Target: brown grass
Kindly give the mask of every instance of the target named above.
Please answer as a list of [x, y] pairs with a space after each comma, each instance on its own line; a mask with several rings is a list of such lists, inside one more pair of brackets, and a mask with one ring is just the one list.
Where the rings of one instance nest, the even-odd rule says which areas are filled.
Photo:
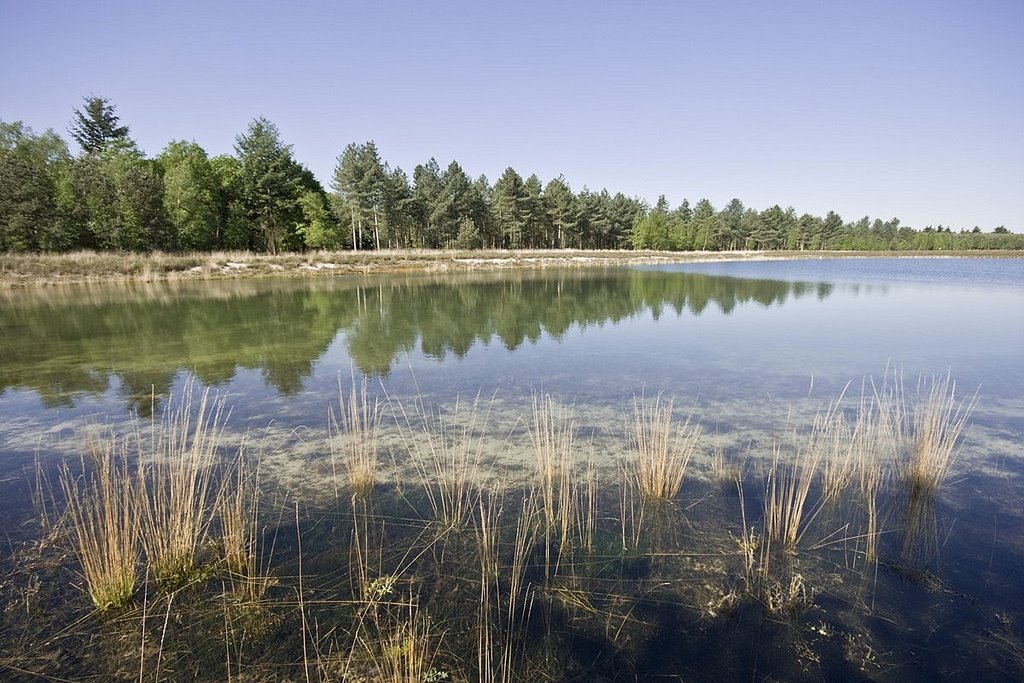
[[339, 385], [339, 418], [334, 415], [333, 407], [329, 411], [330, 446], [332, 464], [336, 462], [335, 442], [340, 441], [341, 461], [351, 490], [359, 496], [371, 491], [376, 481], [378, 466], [378, 447], [382, 407], [378, 400], [370, 401], [368, 395], [368, 383], [365, 378], [358, 385], [353, 378], [347, 401]]
[[76, 552], [80, 561], [88, 592], [96, 609], [103, 611], [124, 605], [132, 599], [138, 578], [139, 539], [138, 508], [125, 444], [111, 438], [107, 443], [94, 445], [90, 452], [91, 473], [85, 474], [89, 483], [81, 482], [65, 467], [61, 470], [60, 480], [67, 504], [67, 516]]
[[191, 580], [199, 564], [200, 548], [206, 540], [216, 506], [217, 493], [214, 486], [214, 467], [225, 419], [223, 401], [212, 398], [207, 388], [196, 400], [190, 383], [178, 402], [170, 401], [161, 420], [154, 419], [148, 435], [137, 434], [140, 462], [137, 473], [140, 502], [141, 539], [151, 574], [158, 584], [174, 585]]
[[928, 494], [937, 491], [945, 479], [956, 459], [961, 438], [978, 400], [978, 393], [966, 398], [957, 398], [955, 383], [948, 374], [944, 377], [934, 377], [921, 383], [918, 392], [920, 405], [915, 405], [912, 418], [913, 432], [910, 459], [906, 474], [913, 490]]
[[821, 450], [798, 445], [794, 463], [785, 463], [781, 461], [781, 447], [775, 446], [773, 450], [773, 459], [767, 478], [764, 502], [765, 536], [772, 541], [781, 541], [788, 547], [794, 547], [800, 539], [808, 509], [807, 503], [811, 485], [814, 480], [820, 460]]
[[700, 425], [691, 425], [689, 420], [674, 428], [673, 411], [673, 401], [663, 403], [660, 396], [652, 402], [635, 397], [631, 439], [635, 457], [630, 461], [629, 470], [633, 483], [645, 498], [657, 500], [670, 500], [676, 497], [680, 490], [690, 461], [696, 450], [701, 431]]
[[500, 541], [500, 515], [503, 501], [499, 493], [494, 491], [480, 500], [477, 533], [481, 573], [477, 631], [477, 652], [478, 680], [484, 683], [512, 683], [521, 679], [518, 673], [521, 655], [514, 635], [517, 629], [527, 618], [532, 608], [533, 596], [526, 581], [526, 569], [536, 534], [537, 504], [532, 496], [524, 499], [517, 520], [511, 557], [507, 565], [502, 565], [502, 549]]

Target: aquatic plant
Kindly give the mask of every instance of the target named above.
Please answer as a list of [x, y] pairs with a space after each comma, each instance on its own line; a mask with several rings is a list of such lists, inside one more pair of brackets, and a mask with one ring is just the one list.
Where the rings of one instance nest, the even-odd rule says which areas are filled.
[[783, 463], [781, 456], [782, 448], [776, 444], [773, 448], [773, 458], [766, 480], [764, 502], [765, 537], [773, 541], [780, 541], [789, 547], [796, 546], [805, 522], [805, 514], [809, 518], [813, 517], [813, 512], [808, 516], [807, 500], [821, 459], [821, 453], [819, 449], [798, 443], [793, 463]]
[[633, 482], [644, 497], [657, 500], [669, 500], [678, 496], [690, 461], [696, 450], [701, 431], [700, 425], [691, 425], [689, 420], [674, 428], [673, 413], [673, 401], [663, 403], [659, 395], [653, 402], [634, 397], [634, 408], [630, 436], [635, 457], [630, 461], [629, 470]]
[[139, 495], [139, 514], [142, 544], [151, 575], [159, 585], [173, 586], [193, 579], [199, 566], [199, 551], [206, 539], [213, 517], [217, 495], [214, 467], [225, 419], [223, 400], [212, 397], [208, 388], [203, 391], [196, 402], [190, 382], [177, 402], [170, 401], [162, 417], [151, 422], [148, 436], [137, 431], [136, 440], [140, 460], [136, 472]]
[[372, 490], [376, 479], [378, 467], [378, 445], [382, 415], [382, 404], [375, 399], [371, 402], [368, 396], [368, 381], [364, 378], [359, 384], [353, 378], [347, 400], [343, 391], [339, 385], [339, 413], [335, 415], [333, 407], [329, 409], [328, 422], [331, 433], [330, 443], [332, 467], [336, 461], [335, 440], [341, 440], [341, 461], [351, 490], [361, 496]]
[[224, 558], [235, 592], [250, 603], [254, 603], [263, 597], [267, 590], [274, 582], [267, 559], [260, 557], [257, 542], [257, 535], [259, 527], [259, 464], [252, 468], [241, 449], [234, 465], [234, 481], [228, 484], [219, 499], [218, 507]]
[[138, 541], [139, 533], [138, 506], [133, 478], [128, 466], [128, 452], [125, 443], [112, 437], [108, 441], [90, 445], [88, 470], [81, 481], [66, 466], [61, 470], [60, 481], [67, 505], [67, 520], [90, 598], [97, 609], [103, 611], [124, 605], [132, 599], [138, 578]]
[[516, 523], [511, 557], [506, 565], [502, 565], [502, 549], [500, 541], [500, 516], [503, 501], [500, 493], [495, 490], [480, 499], [476, 528], [480, 562], [480, 593], [476, 632], [477, 680], [488, 683], [511, 683], [522, 679], [518, 674], [521, 654], [514, 637], [516, 630], [528, 617], [533, 605], [533, 593], [525, 579], [529, 556], [536, 535], [537, 504], [533, 496], [524, 497]]
[[458, 399], [451, 413], [447, 416], [438, 411], [430, 411], [418, 400], [411, 416], [400, 403], [395, 403], [395, 413], [403, 418], [399, 423], [399, 432], [436, 520], [442, 531], [463, 529], [469, 521], [479, 496], [474, 477], [478, 477], [484, 464], [484, 449], [483, 428], [489, 414], [489, 409], [481, 414], [479, 395], [467, 411]]
[[543, 518], [546, 574], [550, 575], [553, 568], [557, 566], [562, 552], [571, 546], [575, 528], [577, 504], [574, 476], [574, 443], [576, 428], [571, 409], [558, 406], [552, 397], [535, 395], [533, 399], [532, 420], [530, 433], [535, 459], [540, 511]]
[[912, 489], [927, 494], [935, 492], [942, 484], [955, 461], [961, 437], [979, 398], [977, 391], [972, 397], [957, 399], [955, 383], [948, 374], [944, 377], [935, 377], [921, 382], [918, 391], [919, 403], [923, 394], [923, 405], [915, 404], [912, 419], [913, 431], [910, 456], [905, 475]]

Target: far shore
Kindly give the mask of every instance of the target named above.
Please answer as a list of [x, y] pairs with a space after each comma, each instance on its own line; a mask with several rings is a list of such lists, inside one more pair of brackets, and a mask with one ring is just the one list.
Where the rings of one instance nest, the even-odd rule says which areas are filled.
[[288, 253], [273, 255], [248, 252], [220, 252], [187, 254], [78, 252], [66, 254], [0, 254], [0, 288], [106, 282], [142, 282], [277, 277], [312, 277], [398, 273], [428, 273], [482, 270], [596, 267], [697, 262], [888, 257], [928, 258], [959, 257], [1024, 258], [1024, 252], [1005, 250], [975, 251], [905, 251], [899, 252], [799, 251], [668, 252], [621, 250], [567, 250], [391, 250]]

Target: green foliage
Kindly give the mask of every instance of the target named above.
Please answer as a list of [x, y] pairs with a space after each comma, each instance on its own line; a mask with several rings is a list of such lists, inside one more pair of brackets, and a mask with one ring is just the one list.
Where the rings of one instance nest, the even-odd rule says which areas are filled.
[[113, 141], [98, 152], [85, 155], [76, 159], [71, 166], [71, 190], [77, 201], [72, 210], [73, 220], [83, 228], [83, 246], [104, 250], [143, 251], [151, 249], [166, 249], [172, 247], [171, 231], [163, 206], [163, 184], [159, 168], [156, 162], [144, 158], [131, 141]]
[[328, 208], [326, 197], [321, 193], [314, 190], [306, 190], [300, 197], [299, 201], [302, 211], [304, 221], [297, 227], [297, 231], [301, 236], [306, 246], [315, 249], [335, 250], [341, 247], [342, 241], [338, 225], [334, 220]]
[[497, 228], [502, 240], [501, 246], [511, 249], [519, 249], [527, 246], [524, 233], [527, 225], [527, 215], [526, 211], [527, 193], [521, 176], [512, 168], [508, 167], [496, 183], [493, 190], [492, 209]]
[[306, 170], [292, 158], [291, 146], [281, 143], [278, 128], [263, 117], [253, 120], [245, 134], [237, 136], [235, 148], [239, 161], [237, 193], [250, 223], [256, 248], [272, 253], [296, 248], [302, 244], [295, 227], [304, 222], [299, 198], [311, 183]]
[[209, 250], [218, 246], [219, 240], [218, 230], [222, 222], [222, 194], [218, 177], [204, 150], [195, 142], [172, 141], [157, 158], [162, 169], [164, 186], [163, 205], [172, 230], [171, 242], [175, 248], [187, 250]]
[[388, 171], [382, 163], [374, 143], [370, 141], [362, 145], [349, 144], [338, 159], [332, 184], [335, 214], [340, 224], [348, 226], [351, 234], [351, 243], [354, 249], [367, 247], [380, 248], [382, 223], [388, 188]]
[[84, 98], [85, 104], [82, 110], [74, 110], [74, 120], [69, 131], [84, 153], [88, 154], [100, 152], [110, 143], [128, 140], [129, 127], [119, 125], [119, 117], [114, 113], [115, 107], [105, 98], [93, 96]]
[[0, 251], [46, 251], [59, 249], [72, 239], [66, 233], [60, 217], [60, 204], [58, 200], [58, 188], [67, 172], [69, 157], [65, 143], [50, 130], [39, 136], [20, 122], [9, 124], [0, 121]]
[[273, 123], [257, 117], [236, 140], [235, 154], [210, 158], [196, 142], [173, 141], [154, 159], [147, 159], [134, 143], [107, 98], [89, 96], [68, 129], [83, 151], [72, 158], [63, 139], [51, 131], [38, 136], [20, 122], [0, 124], [0, 252], [98, 250], [243, 250], [276, 252], [301, 249], [462, 248], [542, 248], [699, 250], [926, 250], [1023, 249], [1024, 236], [1001, 226], [986, 234], [978, 225], [955, 233], [942, 225], [916, 230], [894, 218], [845, 221], [833, 210], [823, 218], [775, 205], [756, 211], [734, 197], [720, 212], [705, 198], [693, 207], [686, 198], [674, 210], [663, 196], [653, 208], [638, 198], [585, 188], [576, 194], [561, 175], [544, 185], [535, 174], [525, 178], [509, 166], [493, 186], [484, 175], [473, 180], [455, 160], [443, 170], [435, 159], [416, 166], [411, 177], [383, 161], [373, 141], [348, 145], [339, 156], [328, 196], [310, 171], [295, 160]]

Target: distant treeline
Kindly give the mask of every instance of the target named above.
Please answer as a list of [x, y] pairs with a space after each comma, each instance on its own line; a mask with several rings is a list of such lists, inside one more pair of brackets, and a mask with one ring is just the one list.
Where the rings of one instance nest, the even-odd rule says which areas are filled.
[[313, 249], [451, 248], [543, 248], [696, 250], [779, 249], [886, 250], [1023, 249], [1024, 236], [998, 226], [992, 233], [938, 226], [915, 230], [894, 218], [886, 221], [864, 217], [849, 223], [832, 211], [822, 218], [774, 205], [758, 212], [735, 198], [719, 211], [706, 199], [671, 208], [662, 196], [653, 207], [639, 198], [586, 189], [575, 193], [561, 175], [545, 184], [534, 174], [525, 179], [510, 166], [493, 185], [482, 175], [474, 180], [454, 161], [442, 170], [434, 158], [407, 173], [382, 161], [374, 143], [350, 144], [341, 152], [328, 192], [292, 154], [272, 122], [258, 117], [235, 140], [235, 155], [210, 156], [195, 142], [172, 141], [154, 159], [144, 157], [106, 98], [88, 97], [68, 128], [81, 152], [72, 155], [65, 140], [51, 130], [38, 134], [20, 122], [0, 123], [0, 252], [57, 252], [78, 250], [169, 251], [247, 250], [272, 253]]

